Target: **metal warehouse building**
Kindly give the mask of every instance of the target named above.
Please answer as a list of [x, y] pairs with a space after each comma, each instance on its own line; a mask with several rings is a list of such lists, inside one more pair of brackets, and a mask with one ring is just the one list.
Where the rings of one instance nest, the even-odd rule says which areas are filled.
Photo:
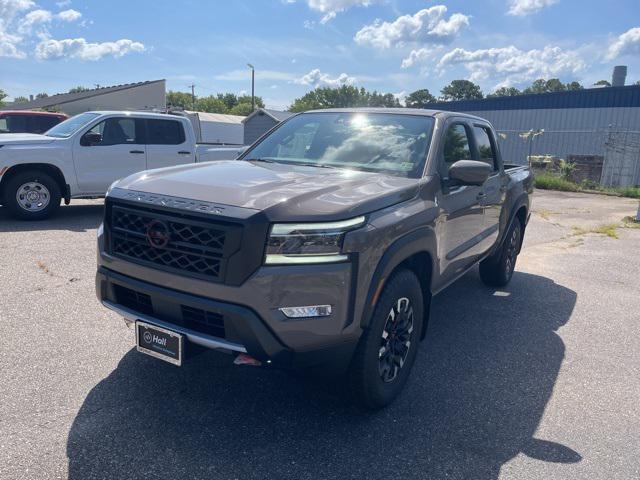
[[[530, 147], [532, 155], [547, 155], [567, 159], [590, 156], [601, 162], [600, 184], [616, 186], [640, 185], [640, 86], [629, 86], [596, 88], [573, 91], [505, 97], [495, 97], [479, 100], [441, 102], [430, 104], [426, 108], [469, 113], [489, 120], [500, 134], [499, 142], [504, 158], [513, 163], [526, 163]], [[527, 138], [522, 138], [521, 133], [544, 128], [543, 133], [530, 142]]]
[[80, 92], [57, 94], [42, 98], [33, 99], [29, 102], [9, 104], [8, 108], [20, 110], [50, 109], [73, 115], [91, 110], [135, 110], [164, 109], [166, 105], [165, 98], [165, 79], [160, 80], [148, 81], [85, 90]]
[[244, 145], [249, 145], [253, 143], [265, 133], [279, 123], [293, 115], [293, 113], [261, 108], [257, 108], [241, 122], [244, 124]]

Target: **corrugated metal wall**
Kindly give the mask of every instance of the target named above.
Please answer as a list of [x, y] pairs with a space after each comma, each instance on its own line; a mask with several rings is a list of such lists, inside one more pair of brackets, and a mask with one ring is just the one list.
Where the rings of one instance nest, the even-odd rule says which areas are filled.
[[545, 133], [535, 138], [532, 145], [532, 154], [537, 155], [552, 155], [564, 158], [569, 154], [604, 155], [606, 139], [610, 131], [640, 131], [640, 108], [629, 108], [620, 107], [616, 108], [533, 109], [521, 110], [473, 111], [466, 112], [489, 120], [499, 132], [507, 136], [499, 140], [502, 153], [506, 160], [512, 163], [526, 164], [529, 144], [520, 137], [519, 133], [537, 129], [544, 129]]

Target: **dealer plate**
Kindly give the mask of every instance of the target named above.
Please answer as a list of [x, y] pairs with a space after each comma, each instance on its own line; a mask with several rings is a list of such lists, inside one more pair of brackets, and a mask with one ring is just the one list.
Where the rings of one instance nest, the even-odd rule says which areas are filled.
[[181, 334], [150, 324], [140, 321], [136, 321], [136, 346], [138, 351], [173, 364], [179, 366], [182, 364], [184, 345], [184, 338]]

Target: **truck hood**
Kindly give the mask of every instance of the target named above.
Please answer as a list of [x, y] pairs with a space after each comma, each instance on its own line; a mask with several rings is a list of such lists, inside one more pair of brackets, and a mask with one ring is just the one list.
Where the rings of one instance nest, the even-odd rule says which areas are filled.
[[54, 137], [50, 137], [43, 135], [27, 133], [4, 133], [0, 135], [0, 145], [23, 145], [44, 144], [53, 142], [55, 139]]
[[271, 221], [300, 221], [344, 219], [377, 210], [411, 198], [417, 193], [419, 181], [413, 179], [384, 174], [340, 169], [334, 169], [232, 160], [212, 162], [147, 171], [126, 178], [117, 183], [115, 188], [168, 196], [264, 211]]

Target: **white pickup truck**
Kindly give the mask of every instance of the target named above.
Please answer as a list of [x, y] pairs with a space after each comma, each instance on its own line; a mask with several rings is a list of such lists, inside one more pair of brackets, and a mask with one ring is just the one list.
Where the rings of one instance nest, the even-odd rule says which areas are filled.
[[196, 144], [193, 128], [188, 118], [165, 114], [121, 111], [111, 112], [100, 111], [79, 114], [57, 125], [42, 135], [30, 134], [0, 134], [0, 202], [14, 216], [22, 219], [37, 220], [49, 217], [59, 208], [62, 198], [67, 205], [72, 198], [88, 198], [103, 197], [114, 180], [145, 170], [176, 165], [223, 159], [235, 159], [243, 150], [242, 146], [224, 147]]

